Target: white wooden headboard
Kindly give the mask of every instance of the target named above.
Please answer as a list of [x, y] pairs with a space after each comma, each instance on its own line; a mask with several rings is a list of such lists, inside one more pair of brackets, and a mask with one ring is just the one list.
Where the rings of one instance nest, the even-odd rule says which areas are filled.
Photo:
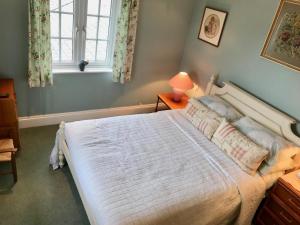
[[296, 136], [291, 127], [297, 123], [295, 119], [283, 113], [262, 101], [231, 83], [227, 82], [223, 82], [224, 86], [220, 87], [216, 85], [217, 76], [212, 76], [210, 81], [207, 86], [205, 94], [208, 95], [216, 95], [224, 99], [238, 109], [240, 112], [262, 124], [266, 127], [283, 136], [287, 139], [291, 141], [300, 146], [300, 137]]

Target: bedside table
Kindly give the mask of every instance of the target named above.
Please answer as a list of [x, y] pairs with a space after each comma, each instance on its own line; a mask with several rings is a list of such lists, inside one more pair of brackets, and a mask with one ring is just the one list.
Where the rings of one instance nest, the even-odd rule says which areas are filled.
[[255, 223], [253, 224], [260, 225], [299, 225], [300, 223], [300, 178], [297, 177], [297, 175], [300, 171], [300, 169], [291, 173], [285, 175], [280, 178], [277, 182], [260, 208], [255, 219]]
[[188, 103], [188, 99], [189, 99], [187, 95], [184, 95], [181, 100], [180, 102], [175, 102], [172, 100], [173, 94], [174, 93], [162, 93], [157, 96], [157, 102], [155, 112], [159, 111], [158, 110], [158, 106], [160, 101], [164, 103], [167, 107], [167, 108], [172, 110], [175, 109], [181, 109], [185, 108]]

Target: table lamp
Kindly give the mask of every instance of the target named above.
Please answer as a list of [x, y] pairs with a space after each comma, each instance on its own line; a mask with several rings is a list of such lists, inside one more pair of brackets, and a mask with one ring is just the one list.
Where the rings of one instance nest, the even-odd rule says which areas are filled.
[[189, 76], [188, 73], [184, 72], [180, 72], [170, 79], [169, 82], [170, 85], [173, 89], [173, 96], [172, 100], [175, 102], [180, 102], [182, 97], [186, 91], [192, 88], [193, 88], [193, 82]]

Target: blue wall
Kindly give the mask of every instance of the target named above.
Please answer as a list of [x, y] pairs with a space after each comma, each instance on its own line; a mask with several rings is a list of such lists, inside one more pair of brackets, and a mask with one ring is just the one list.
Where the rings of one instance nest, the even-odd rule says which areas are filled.
[[[232, 81], [283, 111], [300, 120], [300, 73], [260, 57], [260, 53], [274, 16], [279, 0], [238, 0], [203, 0], [199, 1], [189, 0], [141, 0], [140, 22], [139, 21], [133, 79], [130, 83], [123, 85], [112, 83], [110, 74], [66, 74], [54, 75], [54, 86], [43, 89], [37, 88], [29, 89], [26, 81], [27, 61], [27, 0], [5, 0], [0, 2], [0, 25], [1, 29], [0, 40], [0, 77], [14, 77], [16, 84], [19, 112], [20, 116], [94, 109], [154, 102], [156, 93], [168, 90], [167, 80], [180, 69], [188, 71], [204, 87], [210, 75], [214, 73], [219, 73], [222, 80], [228, 80]], [[229, 15], [219, 49], [197, 39], [200, 24], [205, 5], [228, 11]]]
[[1, 29], [0, 40], [0, 77], [10, 77], [15, 79], [15, 83], [17, 95], [19, 112], [20, 116], [94, 109], [130, 105], [135, 105], [141, 103], [153, 103], [156, 99], [156, 93], [168, 90], [168, 86], [166, 82], [172, 75], [178, 72], [183, 52], [185, 41], [194, 4], [194, 0], [141, 0], [140, 18], [138, 27], [135, 59], [134, 66], [133, 78], [131, 82], [125, 85], [116, 84], [111, 81], [111, 74], [66, 74], [54, 75], [54, 87], [29, 89], [26, 78], [27, 64], [27, 0], [0, 0], [0, 25]]
[[[279, 0], [220, 0], [201, 0], [196, 3], [190, 28], [186, 42], [185, 50], [181, 68], [191, 73], [203, 88], [211, 74], [219, 74], [222, 81], [228, 80], [233, 82], [284, 112], [288, 113], [296, 119], [300, 120], [300, 73], [260, 57], [260, 54], [279, 3]], [[227, 21], [219, 48], [217, 48], [197, 39], [200, 25], [205, 6], [208, 6], [230, 12]]]

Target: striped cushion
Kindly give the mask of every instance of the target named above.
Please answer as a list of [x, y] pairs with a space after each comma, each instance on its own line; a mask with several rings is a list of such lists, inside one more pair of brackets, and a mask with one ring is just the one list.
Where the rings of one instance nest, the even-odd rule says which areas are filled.
[[200, 111], [203, 113], [205, 113], [209, 111], [209, 109], [204, 105], [195, 99], [194, 98], [190, 98], [192, 99], [189, 99], [189, 103], [188, 104], [184, 110], [186, 117], [190, 120], [191, 120], [195, 117], [197, 112]]
[[251, 175], [254, 175], [261, 164], [266, 157], [267, 157], [268, 151], [261, 147], [256, 144], [240, 132], [233, 126], [224, 120], [213, 135], [212, 140], [217, 146], [223, 150], [246, 172]]
[[219, 126], [222, 120], [222, 119], [218, 114], [211, 110], [203, 104], [200, 102], [194, 99], [190, 99], [189, 103], [185, 110], [185, 112], [186, 118], [190, 120], [195, 127], [199, 130], [209, 139], [211, 139], [214, 133]]

